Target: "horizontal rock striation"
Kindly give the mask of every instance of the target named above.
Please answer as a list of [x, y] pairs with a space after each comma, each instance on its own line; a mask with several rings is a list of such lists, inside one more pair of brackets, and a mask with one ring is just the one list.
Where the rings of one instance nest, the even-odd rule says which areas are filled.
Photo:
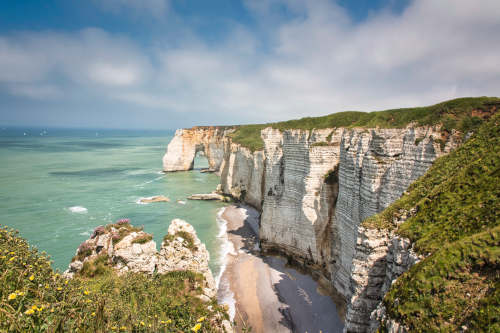
[[188, 170], [192, 167], [195, 152], [203, 149], [208, 159], [210, 167], [220, 175], [222, 191], [261, 210], [260, 236], [262, 250], [266, 252], [280, 252], [307, 269], [327, 287], [344, 297], [347, 303], [346, 331], [370, 331], [370, 314], [378, 305], [393, 276], [407, 268], [407, 264], [387, 266], [390, 258], [405, 256], [396, 251], [397, 247], [390, 235], [374, 234], [361, 228], [360, 223], [366, 218], [383, 210], [399, 197], [413, 181], [424, 174], [436, 158], [452, 150], [461, 143], [461, 135], [454, 131], [443, 136], [440, 126], [417, 126], [411, 124], [404, 128], [390, 129], [336, 128], [312, 130], [279, 130], [269, 127], [261, 131], [264, 150], [254, 152], [231, 141], [230, 130], [210, 127], [178, 130], [171, 142], [163, 159], [165, 171]]

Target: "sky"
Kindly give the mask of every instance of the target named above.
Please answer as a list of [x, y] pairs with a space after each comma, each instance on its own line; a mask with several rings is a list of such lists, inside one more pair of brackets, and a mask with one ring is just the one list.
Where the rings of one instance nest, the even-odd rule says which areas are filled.
[[427, 105], [463, 96], [500, 96], [500, 0], [486, 0], [198, 0], [25, 0], [0, 2], [0, 126], [172, 129], [197, 125], [224, 125], [268, 122], [354, 110], [368, 111]]

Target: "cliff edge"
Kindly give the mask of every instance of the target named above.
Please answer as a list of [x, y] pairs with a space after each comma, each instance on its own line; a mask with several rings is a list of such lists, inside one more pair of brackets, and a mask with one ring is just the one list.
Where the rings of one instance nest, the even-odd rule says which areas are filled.
[[378, 326], [378, 320], [369, 317], [381, 302], [387, 288], [386, 265], [389, 261], [395, 268], [388, 274], [395, 278], [421, 259], [421, 255], [410, 252], [411, 244], [406, 238], [394, 238], [387, 230], [367, 229], [360, 223], [387, 208], [402, 195], [413, 182], [426, 173], [436, 159], [452, 152], [474, 134], [481, 125], [496, 113], [500, 105], [500, 99], [483, 97], [458, 99], [423, 108], [401, 109], [368, 113], [358, 112], [345, 112], [317, 118], [308, 118], [280, 123], [227, 127], [200, 127], [178, 130], [168, 147], [163, 159], [165, 172], [191, 169], [196, 151], [204, 151], [211, 169], [220, 175], [222, 191], [261, 210], [260, 234], [262, 250], [266, 252], [278, 252], [288, 257], [290, 261], [305, 267], [324, 286], [344, 297], [348, 306], [345, 331], [361, 332], [372, 331]]

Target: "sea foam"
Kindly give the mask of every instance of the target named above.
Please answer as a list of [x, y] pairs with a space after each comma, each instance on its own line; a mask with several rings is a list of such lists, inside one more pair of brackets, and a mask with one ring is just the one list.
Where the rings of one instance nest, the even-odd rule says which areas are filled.
[[78, 213], [83, 214], [88, 212], [88, 209], [82, 206], [73, 206], [68, 208], [72, 213]]
[[220, 304], [225, 304], [228, 306], [229, 310], [228, 310], [231, 321], [234, 320], [235, 312], [235, 303], [234, 294], [230, 288], [229, 281], [223, 277], [227, 264], [227, 254], [236, 255], [233, 243], [229, 239], [227, 233], [227, 221], [222, 217], [225, 210], [225, 206], [218, 211], [216, 218], [219, 227], [219, 231], [217, 238], [221, 241], [219, 263], [220, 261], [220, 270], [216, 278], [216, 284], [218, 291], [218, 300]]

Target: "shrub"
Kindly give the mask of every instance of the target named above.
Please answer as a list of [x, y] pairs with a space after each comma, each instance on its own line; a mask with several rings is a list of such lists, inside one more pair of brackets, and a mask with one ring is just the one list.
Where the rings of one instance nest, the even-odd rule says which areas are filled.
[[91, 245], [85, 241], [86, 242], [81, 243], [77, 250], [77, 255], [74, 257], [73, 257], [72, 261], [79, 260], [77, 261], [82, 261], [87, 257], [91, 255], [93, 251], [93, 249], [92, 245]]
[[126, 218], [127, 219], [121, 219], [116, 222], [117, 225], [121, 225], [128, 224], [130, 223], [130, 219]]
[[91, 239], [95, 238], [97, 236], [105, 233], [106, 231], [105, 227], [103, 226], [99, 226], [95, 228], [92, 235], [91, 234]]

